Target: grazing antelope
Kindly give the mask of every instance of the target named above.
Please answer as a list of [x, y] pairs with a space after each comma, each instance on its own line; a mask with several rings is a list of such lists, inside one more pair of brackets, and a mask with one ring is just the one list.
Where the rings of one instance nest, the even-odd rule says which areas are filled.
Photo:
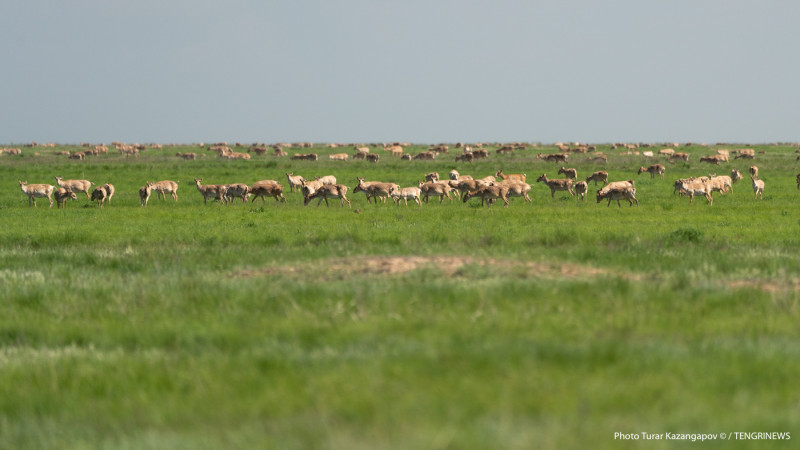
[[159, 182], [152, 183], [151, 189], [156, 191], [159, 199], [166, 199], [166, 194], [170, 194], [175, 201], [179, 200], [177, 194], [178, 186], [178, 182], [173, 181], [169, 180], [157, 181]]
[[225, 204], [224, 191], [225, 185], [201, 185], [202, 179], [194, 179], [197, 189], [203, 196], [204, 200], [204, 204], [207, 204], [207, 200], [210, 198], [215, 201], [218, 200], [222, 203]]
[[607, 206], [610, 206], [611, 200], [616, 200], [618, 204], [618, 207], [621, 207], [620, 200], [626, 200], [629, 202], [629, 206], [633, 206], [634, 201], [639, 207], [638, 201], [635, 197], [635, 189], [629, 188], [614, 188], [607, 190], [598, 190], [596, 194], [597, 202], [598, 204], [604, 199], [608, 200]]
[[471, 192], [467, 192], [463, 195], [462, 200], [465, 204], [471, 197], [480, 197], [482, 201], [480, 206], [483, 206], [485, 202], [489, 208], [492, 204], [492, 200], [500, 198], [504, 201], [504, 208], [509, 206], [508, 194], [509, 188], [503, 185], [499, 185], [495, 186], [483, 186], [479, 189]]
[[65, 180], [61, 177], [56, 176], [55, 178], [59, 187], [67, 188], [75, 192], [81, 192], [85, 193], [88, 200], [90, 197], [90, 192], [91, 187], [94, 183], [88, 180]]
[[327, 207], [329, 205], [328, 198], [337, 199], [337, 198], [341, 200], [341, 206], [343, 207], [346, 201], [349, 207], [351, 207], [350, 200], [346, 198], [347, 186], [339, 184], [333, 185], [324, 185], [304, 198], [304, 205], [306, 205], [314, 198], [321, 197], [318, 203], [318, 207], [324, 199]]
[[53, 195], [54, 186], [47, 184], [34, 184], [28, 185], [26, 181], [19, 181], [20, 189], [29, 197], [29, 206], [37, 207], [35, 199], [37, 197], [44, 198], [42, 197], [47, 197], [51, 208], [53, 203], [52, 193]]
[[546, 175], [547, 174], [542, 174], [537, 180], [537, 182], [543, 182], [550, 188], [551, 192], [551, 197], [554, 198], [555, 191], [568, 191], [570, 195], [575, 196], [575, 192], [573, 190], [573, 180], [569, 179], [559, 179], [549, 180]]
[[140, 204], [142, 207], [146, 207], [148, 202], [151, 195], [151, 190], [154, 183], [146, 182], [145, 186], [141, 187], [139, 190]]
[[663, 181], [665, 170], [665, 166], [658, 164], [654, 164], [647, 167], [640, 167], [637, 174], [642, 174], [643, 172], [647, 172], [651, 175], [651, 179], [653, 179], [657, 173]]
[[59, 188], [54, 192], [54, 196], [57, 203], [57, 208], [66, 208], [67, 200], [72, 199], [74, 200], [78, 198], [75, 193], [65, 188]]
[[286, 200], [282, 193], [283, 189], [280, 184], [273, 180], [265, 180], [254, 183], [249, 189], [249, 193], [253, 195], [253, 203], [258, 197], [262, 198], [262, 203], [265, 203], [265, 197], [270, 196], [274, 197], [277, 202], [283, 201], [285, 204]]

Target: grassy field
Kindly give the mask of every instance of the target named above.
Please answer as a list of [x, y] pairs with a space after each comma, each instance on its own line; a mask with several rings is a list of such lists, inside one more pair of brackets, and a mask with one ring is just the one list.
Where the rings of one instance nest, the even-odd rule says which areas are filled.
[[[800, 222], [794, 146], [769, 145], [754, 161], [734, 160], [719, 167], [698, 163], [699, 156], [714, 153], [716, 147], [680, 147], [692, 155], [690, 163], [667, 164], [665, 180], [635, 174], [644, 159], [601, 147], [610, 159], [607, 165], [585, 163], [583, 154], [570, 157], [581, 178], [605, 169], [613, 180], [636, 179], [639, 208], [595, 203], [593, 185], [585, 203], [532, 182], [533, 205], [512, 198], [510, 207], [481, 207], [478, 200], [403, 206], [367, 204], [363, 194], [351, 194], [352, 208], [304, 206], [300, 193], [288, 193], [285, 172], [312, 176], [332, 174], [353, 189], [358, 176], [410, 186], [431, 170], [444, 174], [456, 167], [462, 174], [526, 173], [530, 183], [543, 173], [555, 179], [559, 165], [538, 160], [535, 153], [555, 153], [554, 147], [530, 148], [472, 164], [452, 162], [455, 154], [432, 161], [399, 161], [382, 154], [380, 163], [327, 161], [327, 154], [342, 151], [316, 147], [320, 162], [294, 161], [264, 155], [248, 161], [223, 161], [198, 148], [167, 147], [127, 159], [114, 153], [72, 162], [49, 148], [23, 149], [22, 156], [0, 155], [0, 286], [0, 448], [173, 449], [263, 448], [294, 449], [674, 448], [688, 441], [614, 439], [616, 433], [681, 433], [790, 432], [800, 439], [800, 332], [798, 310], [800, 283]], [[55, 184], [54, 176], [114, 183], [117, 194], [102, 211], [83, 196], [59, 211], [40, 198], [36, 209], [30, 206], [17, 181]], [[766, 184], [764, 200], [754, 200], [749, 178], [737, 184], [729, 195], [716, 194], [713, 206], [672, 194], [675, 178], [745, 170], [754, 162]], [[277, 179], [285, 186], [288, 203], [204, 204], [191, 179], [213, 184]], [[139, 207], [138, 190], [146, 181], [179, 180], [178, 203], [151, 198], [148, 208]], [[720, 439], [696, 445], [718, 448], [789, 448], [791, 441]], [[209, 156], [184, 162], [174, 154], [191, 150]]]

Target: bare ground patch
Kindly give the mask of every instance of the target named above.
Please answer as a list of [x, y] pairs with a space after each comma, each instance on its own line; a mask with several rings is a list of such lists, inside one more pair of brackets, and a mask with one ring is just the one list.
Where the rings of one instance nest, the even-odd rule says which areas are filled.
[[469, 268], [485, 269], [491, 272], [545, 278], [578, 278], [611, 275], [610, 271], [594, 267], [568, 263], [554, 264], [486, 258], [454, 256], [362, 256], [350, 258], [334, 258], [321, 261], [288, 266], [280, 266], [257, 268], [248, 268], [232, 272], [231, 277], [252, 277], [278, 275], [283, 276], [305, 276], [313, 273], [316, 278], [340, 278], [344, 276], [372, 275], [399, 276], [418, 270], [434, 270], [448, 277], [458, 277], [463, 275], [463, 271]]

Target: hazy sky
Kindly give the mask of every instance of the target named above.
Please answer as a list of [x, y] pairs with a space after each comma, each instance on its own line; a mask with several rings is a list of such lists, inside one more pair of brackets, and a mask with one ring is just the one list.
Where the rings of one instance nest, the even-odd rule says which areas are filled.
[[678, 0], [569, 1], [311, 0], [3, 0], [0, 4], [0, 81], [0, 143], [45, 142], [188, 142], [209, 141], [276, 142], [281, 141], [364, 142], [401, 140], [424, 143], [464, 141], [624, 141], [767, 142], [800, 140], [800, 1]]

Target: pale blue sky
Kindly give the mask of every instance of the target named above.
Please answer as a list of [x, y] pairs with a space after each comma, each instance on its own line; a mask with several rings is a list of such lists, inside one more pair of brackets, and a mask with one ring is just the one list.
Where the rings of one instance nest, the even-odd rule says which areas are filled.
[[216, 141], [268, 142], [287, 141], [341, 142], [406, 141], [426, 143], [445, 141], [624, 141], [767, 142], [800, 140], [800, 66], [800, 2], [674, 0], [571, 1], [309, 0], [263, 1], [229, 0], [4, 0], [0, 5], [2, 81], [0, 85], [0, 143], [43, 142], [183, 142]]

